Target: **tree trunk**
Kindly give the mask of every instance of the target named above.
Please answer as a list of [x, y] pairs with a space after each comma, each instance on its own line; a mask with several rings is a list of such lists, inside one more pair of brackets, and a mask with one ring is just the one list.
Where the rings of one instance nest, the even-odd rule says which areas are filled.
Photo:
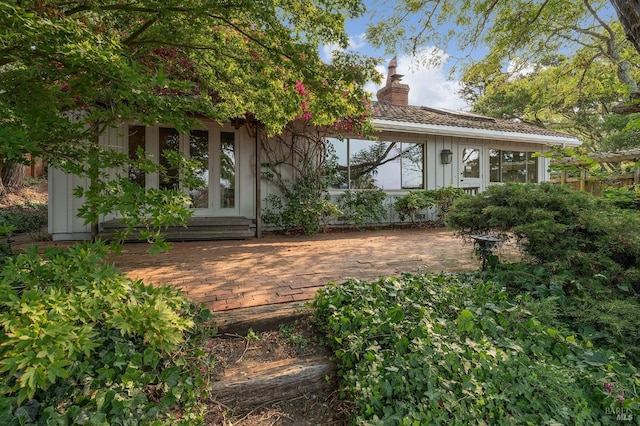
[[26, 174], [26, 168], [25, 164], [8, 162], [3, 165], [0, 175], [0, 195], [3, 190], [7, 192], [13, 192], [19, 190], [23, 185]]
[[615, 9], [619, 19], [624, 29], [626, 37], [634, 46], [640, 54], [640, 0], [610, 0]]

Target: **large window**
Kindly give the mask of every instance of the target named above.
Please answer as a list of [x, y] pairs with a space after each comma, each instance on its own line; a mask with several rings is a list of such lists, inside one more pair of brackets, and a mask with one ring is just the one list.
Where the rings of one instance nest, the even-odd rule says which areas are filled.
[[506, 183], [510, 182], [519, 183], [538, 183], [538, 159], [534, 157], [532, 152], [511, 151], [501, 150], [490, 150], [490, 182], [495, 182]]
[[236, 166], [236, 155], [235, 134], [230, 132], [221, 132], [220, 159], [220, 204], [221, 208], [235, 208], [235, 188], [236, 174], [235, 170]]
[[332, 171], [330, 188], [337, 189], [368, 189], [379, 188], [385, 190], [420, 189], [424, 188], [424, 145], [416, 143], [362, 140], [358, 139], [339, 140], [331, 138], [327, 140], [328, 146], [328, 163]]
[[[146, 147], [145, 140], [145, 132], [146, 130], [144, 126], [129, 126], [128, 131], [128, 156], [133, 159], [143, 158]], [[128, 174], [130, 180], [139, 186], [144, 188], [146, 179], [145, 173], [141, 170], [133, 167], [129, 167]]]
[[[128, 171], [130, 179], [142, 187], [181, 190], [188, 194], [191, 200], [190, 207], [196, 209], [233, 209], [237, 207], [237, 198], [236, 173], [238, 150], [235, 132], [220, 131], [212, 135], [210, 130], [198, 129], [184, 134], [171, 127], [146, 128], [143, 126], [133, 125], [128, 127], [128, 152], [131, 158], [136, 158], [146, 152], [149, 158], [156, 158], [159, 165], [164, 167], [163, 173], [146, 173], [132, 167]], [[179, 154], [195, 163], [195, 173], [201, 182], [188, 188], [181, 182], [180, 173], [176, 165], [175, 154]]]
[[159, 130], [159, 149], [160, 155], [159, 159], [160, 164], [165, 168], [165, 175], [161, 176], [159, 188], [161, 189], [179, 189], [179, 174], [178, 170], [175, 166], [169, 159], [170, 152], [180, 152], [180, 135], [176, 129], [161, 127]]
[[189, 154], [190, 160], [197, 162], [197, 167], [196, 176], [201, 179], [202, 183], [199, 187], [190, 189], [189, 193], [192, 203], [192, 208], [209, 208], [209, 132], [206, 130], [191, 130], [189, 137]]

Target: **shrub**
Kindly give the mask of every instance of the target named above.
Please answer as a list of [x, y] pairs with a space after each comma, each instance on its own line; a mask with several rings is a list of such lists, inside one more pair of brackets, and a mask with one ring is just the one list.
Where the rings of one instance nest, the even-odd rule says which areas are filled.
[[26, 424], [196, 424], [202, 421], [203, 407], [199, 399], [206, 395], [206, 383], [210, 362], [199, 349], [207, 336], [213, 332], [208, 311], [194, 308], [177, 290], [169, 287], [154, 287], [129, 279], [104, 262], [107, 248], [101, 243], [75, 245], [67, 250], [47, 249], [41, 258], [36, 247], [10, 258], [0, 270], [0, 325], [4, 333], [0, 336], [0, 423], [9, 425]]
[[[562, 186], [547, 184], [534, 185], [528, 184], [507, 184], [492, 187], [478, 196], [461, 198], [452, 205], [447, 218], [447, 225], [456, 230], [463, 236], [480, 233], [515, 237], [524, 251], [539, 263], [570, 271], [580, 277], [589, 277], [606, 272], [612, 277], [612, 283], [616, 284], [625, 281], [625, 269], [640, 267], [640, 217], [635, 210], [620, 209], [607, 199], [597, 197]], [[640, 283], [635, 282], [635, 290], [640, 292]]]
[[[572, 271], [547, 265], [518, 263], [507, 265], [502, 265], [498, 268], [487, 271], [486, 279], [502, 283], [510, 294], [515, 298], [520, 294], [529, 294], [541, 300], [545, 300], [557, 313], [557, 320], [561, 321], [578, 335], [598, 346], [623, 355], [634, 365], [640, 365], [640, 348], [637, 343], [640, 339], [640, 317], [634, 313], [640, 311], [640, 300], [632, 294], [630, 289], [624, 285], [614, 286], [610, 285], [609, 278], [602, 273], [588, 279], [577, 277]], [[635, 271], [629, 270], [625, 274], [630, 275]]]
[[625, 363], [614, 353], [593, 346], [589, 341], [581, 339], [555, 319], [550, 299], [535, 300], [525, 295], [511, 298], [500, 285], [463, 275], [406, 275], [401, 278], [386, 278], [371, 282], [352, 280], [340, 285], [330, 285], [319, 292], [314, 302], [316, 321], [327, 334], [327, 342], [334, 350], [343, 394], [352, 398], [358, 408], [356, 424], [616, 424], [616, 413], [623, 411], [637, 417], [640, 407], [637, 387], [640, 377], [634, 366]]
[[338, 197], [338, 206], [342, 211], [344, 217], [348, 224], [355, 226], [357, 228], [361, 228], [368, 225], [373, 225], [383, 221], [387, 213], [384, 203], [386, 199], [386, 193], [380, 189], [371, 189], [367, 190], [359, 190], [355, 191], [347, 190]]
[[47, 204], [28, 202], [23, 204], [0, 209], [0, 223], [7, 226], [12, 226], [15, 233], [37, 233], [43, 227], [47, 226]]
[[436, 206], [436, 199], [432, 196], [431, 191], [413, 191], [399, 197], [394, 204], [394, 207], [402, 222], [408, 218], [413, 224], [418, 224], [422, 222], [418, 217], [419, 212], [430, 208]]
[[435, 190], [412, 191], [398, 198], [394, 204], [394, 208], [403, 222], [407, 217], [413, 224], [419, 224], [423, 221], [418, 219], [418, 213], [423, 210], [436, 207], [436, 222], [443, 222], [450, 207], [454, 200], [465, 194], [461, 188], [446, 187]]
[[267, 207], [262, 211], [262, 219], [266, 223], [288, 231], [301, 230], [308, 235], [314, 234], [327, 227], [330, 220], [338, 217], [341, 213], [336, 206], [324, 197], [321, 191], [310, 189], [302, 182], [293, 185], [292, 189], [282, 197], [272, 194], [266, 198]]

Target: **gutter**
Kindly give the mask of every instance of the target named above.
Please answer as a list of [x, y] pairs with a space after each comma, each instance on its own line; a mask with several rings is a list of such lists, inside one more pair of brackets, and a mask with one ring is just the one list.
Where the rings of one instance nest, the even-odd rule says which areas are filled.
[[417, 123], [393, 121], [391, 120], [382, 120], [373, 118], [372, 123], [376, 130], [381, 131], [407, 132], [412, 133], [475, 138], [480, 139], [489, 139], [528, 143], [547, 144], [567, 146], [580, 146], [581, 142], [578, 138], [534, 134], [482, 129]]

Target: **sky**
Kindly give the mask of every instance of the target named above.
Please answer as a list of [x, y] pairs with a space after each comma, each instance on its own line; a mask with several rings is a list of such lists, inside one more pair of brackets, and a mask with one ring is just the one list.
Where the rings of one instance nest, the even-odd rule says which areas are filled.
[[[397, 73], [405, 76], [402, 82], [409, 85], [409, 104], [414, 105], [419, 105], [456, 110], [468, 111], [471, 107], [459, 96], [460, 82], [447, 76], [453, 61], [446, 62], [449, 57], [463, 57], [470, 53], [473, 58], [487, 52], [468, 52], [464, 54], [456, 50], [455, 43], [451, 43], [447, 48], [452, 50], [448, 52], [436, 51], [443, 59], [440, 66], [429, 68], [425, 65], [419, 65], [416, 60], [402, 52], [398, 52], [397, 57], [398, 64]], [[367, 25], [372, 19], [371, 14], [385, 15], [386, 4], [381, 0], [364, 0], [368, 10], [365, 15], [355, 20], [348, 20], [345, 25], [351, 41], [351, 48], [362, 54], [383, 59], [378, 71], [383, 75], [382, 84], [384, 85], [387, 73], [387, 65], [394, 55], [387, 54], [382, 50], [375, 50], [371, 45], [367, 43], [364, 36]], [[324, 46], [322, 53], [323, 60], [330, 61], [332, 46]], [[375, 94], [382, 86], [370, 84], [365, 88], [371, 92], [375, 101]], [[615, 16], [615, 11], [609, 5], [602, 16]], [[436, 49], [427, 47], [425, 51]]]
[[[439, 50], [435, 52], [442, 56], [443, 60], [440, 66], [428, 68], [424, 65], [419, 65], [415, 59], [401, 52], [397, 53], [397, 73], [405, 75], [401, 83], [409, 84], [409, 105], [419, 105], [456, 110], [469, 110], [469, 105], [456, 93], [460, 90], [459, 82], [448, 78], [447, 63], [448, 53]], [[371, 19], [368, 13], [356, 20], [347, 20], [346, 28], [350, 38], [351, 49], [363, 54], [383, 59], [377, 69], [383, 76], [381, 85], [368, 84], [366, 88], [373, 96], [375, 101], [375, 93], [385, 84], [387, 73], [387, 66], [394, 55], [385, 54], [383, 50], [377, 50], [367, 43], [364, 36], [366, 26]], [[324, 46], [321, 53], [323, 60], [330, 61], [331, 53], [336, 46]], [[365, 0], [371, 10], [373, 4], [373, 0]], [[425, 48], [425, 52], [435, 48]]]

